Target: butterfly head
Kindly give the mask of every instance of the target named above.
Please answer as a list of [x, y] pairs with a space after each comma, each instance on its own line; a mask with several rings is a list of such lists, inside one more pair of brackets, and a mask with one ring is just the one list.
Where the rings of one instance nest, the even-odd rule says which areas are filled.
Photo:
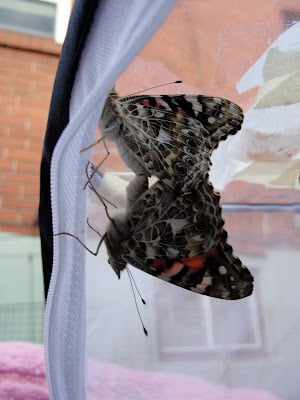
[[[120, 122], [116, 111], [118, 95], [117, 94], [113, 88], [106, 100], [102, 114], [99, 124], [102, 131], [104, 135], [109, 134], [110, 137], [118, 134]], [[112, 138], [110, 139], [114, 140], [113, 136]]]
[[126, 248], [124, 247], [124, 243], [127, 239], [127, 216], [123, 213], [115, 215], [108, 225], [104, 242], [105, 243], [108, 255], [108, 261], [112, 268], [115, 272], [120, 279], [120, 272], [124, 270], [127, 264], [123, 257], [126, 252]]
[[115, 259], [109, 258], [108, 261], [113, 270], [116, 274], [119, 280], [120, 278], [121, 271], [123, 271], [126, 267], [126, 262], [120, 258], [121, 259]]

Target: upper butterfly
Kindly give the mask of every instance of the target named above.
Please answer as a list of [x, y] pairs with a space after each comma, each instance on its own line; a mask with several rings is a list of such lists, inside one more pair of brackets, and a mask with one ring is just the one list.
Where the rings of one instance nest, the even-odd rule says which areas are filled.
[[220, 141], [226, 139], [228, 135], [234, 135], [241, 127], [243, 119], [243, 113], [241, 108], [231, 101], [217, 97], [198, 95], [167, 95], [149, 96], [145, 95], [125, 97], [120, 98], [113, 89], [107, 99], [100, 123], [100, 127], [104, 136], [116, 142], [121, 158], [136, 174], [143, 174], [149, 176], [154, 175], [173, 188], [177, 184], [185, 181], [196, 172], [207, 173], [210, 167], [210, 157], [212, 152], [218, 145]]

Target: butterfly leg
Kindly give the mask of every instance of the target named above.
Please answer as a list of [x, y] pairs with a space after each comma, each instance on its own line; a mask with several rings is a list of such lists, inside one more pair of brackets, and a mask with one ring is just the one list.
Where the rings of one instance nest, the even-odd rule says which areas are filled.
[[[109, 157], [110, 153], [107, 145], [105, 141], [103, 139], [104, 146], [107, 153], [106, 155], [97, 166], [94, 166], [94, 164], [90, 162], [87, 163], [86, 170], [86, 174], [88, 179], [83, 188], [84, 190], [89, 184], [89, 183], [96, 173], [99, 173], [100, 175], [99, 170], [100, 168], [107, 159]], [[88, 166], [91, 165], [92, 167], [92, 172], [90, 176], [88, 173]]]
[[82, 152], [86, 151], [95, 146], [103, 141], [105, 148], [106, 146], [105, 141], [105, 137], [108, 136], [109, 132], [115, 130], [117, 126], [118, 125], [111, 125], [110, 127], [105, 129], [104, 132], [105, 134], [100, 136], [100, 138], [90, 145], [89, 145], [86, 147], [81, 149], [80, 152]]
[[[89, 189], [95, 194], [104, 207], [107, 218], [112, 222], [114, 222], [113, 221], [108, 212], [108, 208], [105, 201], [110, 201], [103, 199], [103, 198], [98, 192], [93, 183], [91, 179], [90, 178], [88, 185]], [[88, 164], [87, 167], [88, 169]]]
[[67, 235], [72, 237], [78, 241], [88, 252], [95, 256], [97, 256], [100, 249], [102, 243], [105, 239], [106, 237], [106, 233], [103, 235], [101, 235], [89, 222], [87, 218], [87, 224], [91, 230], [92, 230], [101, 238], [100, 241], [99, 241], [95, 251], [91, 250], [88, 246], [83, 243], [81, 239], [80, 239], [75, 235], [72, 234], [68, 232], [62, 232], [54, 234], [53, 236]]

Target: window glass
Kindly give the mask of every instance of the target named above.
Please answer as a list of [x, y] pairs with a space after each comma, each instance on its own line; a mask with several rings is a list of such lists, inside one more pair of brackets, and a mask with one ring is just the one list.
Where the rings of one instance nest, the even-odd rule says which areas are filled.
[[54, 35], [56, 11], [56, 1], [19, 0], [0, 0], [0, 28], [14, 31], [24, 33], [48, 37], [53, 37]]

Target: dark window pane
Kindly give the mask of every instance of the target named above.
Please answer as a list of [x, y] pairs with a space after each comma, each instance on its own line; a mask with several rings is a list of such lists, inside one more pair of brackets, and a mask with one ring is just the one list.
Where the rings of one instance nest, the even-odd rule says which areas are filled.
[[53, 37], [54, 33], [55, 13], [57, 4], [34, 0], [0, 0], [0, 28], [31, 34], [42, 36]]

